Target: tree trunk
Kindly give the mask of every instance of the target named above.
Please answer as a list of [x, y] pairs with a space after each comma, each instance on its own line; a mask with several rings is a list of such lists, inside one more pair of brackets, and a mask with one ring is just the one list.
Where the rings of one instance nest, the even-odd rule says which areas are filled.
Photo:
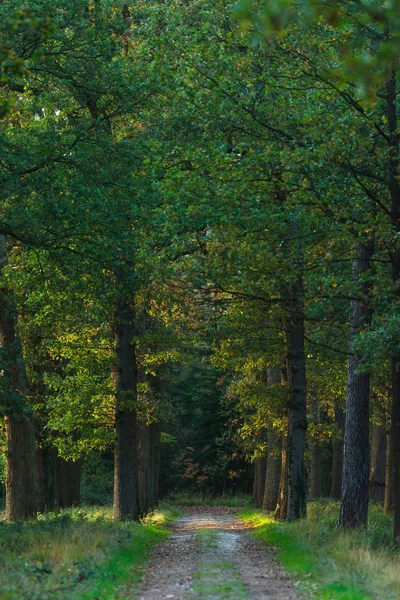
[[278, 498], [276, 507], [274, 515], [274, 518], [278, 520], [287, 520], [288, 502], [288, 471], [287, 448], [287, 434], [285, 431], [282, 435], [282, 443], [281, 466], [281, 474], [279, 486]]
[[[274, 429], [271, 422], [267, 435], [267, 448], [266, 471], [264, 491], [262, 506], [262, 511], [274, 511], [277, 505], [281, 472], [282, 450], [282, 435]], [[266, 373], [266, 382], [268, 386], [281, 385], [281, 369], [267, 366]]]
[[38, 499], [37, 510], [40, 512], [53, 509], [56, 504], [56, 469], [55, 465], [57, 460], [57, 451], [50, 443], [42, 440], [40, 433], [37, 432], [37, 454], [38, 488]]
[[159, 497], [159, 483], [160, 461], [161, 457], [160, 453], [161, 439], [161, 426], [160, 422], [156, 422], [149, 425], [150, 435], [150, 449], [151, 453], [152, 475], [152, 485], [149, 494], [149, 502], [151, 509], [157, 504]]
[[[16, 313], [11, 292], [2, 279], [0, 285], [0, 347], [3, 352], [3, 385], [5, 389], [6, 401], [6, 415], [5, 419], [6, 445], [6, 517], [8, 521], [33, 517], [36, 513], [37, 473], [35, 447], [35, 433], [32, 415], [30, 409], [27, 405], [28, 384], [21, 344], [16, 331]], [[2, 269], [7, 263], [6, 238], [0, 234], [0, 277], [2, 278]]]
[[256, 507], [261, 508], [263, 503], [264, 491], [265, 487], [266, 471], [266, 457], [255, 459], [254, 464], [254, 479], [253, 494], [254, 500]]
[[[368, 518], [369, 449], [369, 410], [370, 388], [370, 374], [366, 372], [359, 372], [361, 358], [353, 353], [348, 360], [348, 365], [344, 443], [343, 471], [341, 505], [339, 523], [342, 527], [352, 528], [367, 524]], [[374, 251], [374, 245], [371, 241], [359, 245], [356, 249], [356, 256], [353, 262], [353, 269], [352, 274], [353, 280], [359, 283], [358, 288], [363, 298], [351, 301], [351, 315], [350, 319], [351, 331], [349, 346], [352, 351], [354, 341], [358, 333], [370, 323], [371, 317], [367, 299], [371, 287], [369, 282], [364, 279], [370, 267], [370, 261]]]
[[385, 490], [384, 507], [384, 511], [387, 515], [392, 512], [394, 508], [393, 489], [393, 467], [392, 462], [391, 439], [391, 425], [390, 420], [386, 427], [386, 458], [385, 481]]
[[[137, 396], [137, 377], [136, 358], [134, 341], [135, 329], [135, 311], [132, 299], [126, 298], [121, 290], [117, 302], [115, 319], [116, 363], [114, 371], [114, 380], [116, 392], [115, 427], [114, 493], [113, 506], [113, 516], [117, 519], [137, 519], [139, 515], [137, 496], [137, 454], [136, 415], [135, 404]], [[122, 283], [120, 277], [118, 284]]]
[[343, 447], [344, 425], [345, 417], [343, 409], [336, 404], [335, 405], [335, 416], [336, 430], [332, 437], [332, 470], [331, 489], [330, 496], [335, 499], [340, 499], [341, 495], [343, 462]]
[[150, 426], [142, 421], [138, 421], [137, 426], [137, 432], [138, 452], [137, 456], [138, 472], [138, 498], [139, 510], [141, 514], [146, 514], [149, 510], [151, 506], [150, 496], [153, 495], [152, 489], [153, 485], [153, 470], [151, 450], [150, 430]]
[[[395, 289], [394, 293], [398, 301], [400, 294], [400, 249], [398, 239], [400, 232], [400, 197], [399, 164], [400, 136], [397, 120], [397, 85], [396, 70], [392, 69], [386, 83], [387, 113], [389, 136], [389, 149], [388, 172], [391, 203], [391, 224], [396, 237], [390, 257], [392, 262], [392, 279]], [[391, 490], [393, 494], [394, 514], [394, 543], [400, 545], [400, 354], [395, 343], [395, 349], [391, 359], [392, 379], [392, 402], [390, 448], [390, 463], [392, 467], [392, 481]]]
[[282, 461], [282, 435], [274, 431], [271, 426], [268, 432], [268, 437], [267, 446], [268, 450], [266, 470], [265, 485], [262, 509], [267, 512], [276, 510], [277, 505], [280, 485]]
[[60, 508], [66, 508], [79, 505], [80, 501], [81, 466], [81, 461], [69, 461], [57, 456], [56, 450], [54, 450], [53, 470], [54, 476], [54, 501], [56, 506]]
[[[311, 498], [319, 498], [322, 494], [322, 481], [321, 458], [321, 445], [315, 434], [310, 436], [310, 455], [311, 459], [310, 472], [310, 494]], [[320, 420], [320, 403], [318, 398], [312, 398], [311, 409], [311, 420], [314, 425], [318, 425]]]
[[35, 435], [33, 421], [22, 417], [18, 419], [5, 417], [6, 433], [6, 458], [7, 462], [6, 473], [6, 520], [11, 521], [30, 518], [36, 515], [36, 468], [35, 445]]
[[[161, 456], [161, 418], [159, 413], [158, 420], [150, 425], [150, 430], [151, 450], [153, 473], [152, 497], [150, 493], [150, 506], [155, 506], [159, 498], [159, 480]], [[159, 406], [162, 407], [165, 400], [165, 388], [162, 376], [159, 374], [156, 376], [150, 378], [150, 383], [152, 387]]]
[[36, 453], [37, 475], [37, 512], [42, 513], [46, 510], [46, 465], [45, 448], [39, 447]]
[[158, 486], [160, 455], [160, 441], [161, 431], [159, 422], [146, 423], [146, 417], [158, 418], [157, 412], [150, 415], [145, 415], [146, 411], [147, 399], [149, 405], [155, 407], [155, 404], [160, 405], [163, 393], [161, 380], [159, 376], [150, 375], [139, 369], [138, 376], [138, 382], [148, 384], [148, 388], [144, 394], [148, 394], [148, 399], [144, 398], [141, 418], [138, 423], [138, 492], [139, 508], [141, 513], [145, 514], [156, 505], [158, 498]]
[[369, 483], [370, 499], [382, 503], [384, 502], [385, 494], [386, 464], [386, 429], [385, 425], [379, 425], [374, 423], [372, 427], [371, 458]]
[[394, 517], [394, 542], [398, 547], [400, 544], [400, 356], [399, 359], [394, 358], [392, 362], [392, 407], [391, 420], [392, 424], [391, 431], [391, 456], [390, 458], [392, 470], [392, 478], [391, 487], [393, 495]]
[[79, 506], [80, 501], [81, 483], [81, 460], [66, 460], [60, 459], [64, 461], [63, 477], [61, 485], [65, 507], [74, 506]]
[[301, 277], [295, 282], [288, 286], [287, 317], [287, 348], [289, 409], [288, 416], [288, 512], [287, 516], [288, 520], [294, 520], [306, 516], [306, 476], [304, 458], [307, 425], [306, 402], [306, 377], [304, 339], [304, 328], [303, 283]]

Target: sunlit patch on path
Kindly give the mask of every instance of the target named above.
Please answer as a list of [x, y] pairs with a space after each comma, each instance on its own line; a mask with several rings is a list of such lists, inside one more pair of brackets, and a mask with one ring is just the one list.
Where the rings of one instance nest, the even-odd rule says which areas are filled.
[[160, 545], [153, 554], [148, 570], [144, 578], [141, 591], [138, 596], [139, 600], [270, 600], [294, 600], [299, 599], [290, 581], [283, 573], [272, 557], [265, 553], [260, 544], [252, 539], [245, 525], [233, 515], [219, 510], [218, 513], [204, 512], [199, 508], [198, 514], [194, 511], [182, 517], [176, 522], [174, 530], [168, 541]]

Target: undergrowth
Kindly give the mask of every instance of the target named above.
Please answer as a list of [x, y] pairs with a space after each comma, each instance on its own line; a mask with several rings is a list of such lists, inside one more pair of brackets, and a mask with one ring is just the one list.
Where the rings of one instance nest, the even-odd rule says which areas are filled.
[[118, 586], [134, 584], [140, 577], [140, 568], [146, 562], [150, 549], [167, 535], [166, 524], [179, 512], [170, 507], [156, 511], [141, 522], [116, 522], [112, 520], [111, 509], [107, 508], [83, 507], [40, 515], [36, 521], [10, 523], [0, 522], [0, 600], [88, 600], [92, 599], [105, 600], [118, 598]]
[[202, 506], [207, 507], [211, 506], [232, 507], [250, 507], [252, 504], [252, 500], [251, 496], [245, 495], [232, 495], [210, 496], [205, 495], [201, 496], [189, 493], [179, 493], [168, 496], [167, 500], [175, 505], [188, 506]]
[[240, 513], [241, 519], [254, 527], [253, 534], [264, 543], [275, 546], [278, 558], [288, 572], [299, 580], [300, 589], [307, 597], [320, 600], [387, 600], [400, 598], [400, 553], [392, 547], [392, 517], [385, 515], [379, 506], [370, 506], [369, 528], [356, 531], [342, 531], [337, 528], [339, 509], [338, 502], [309, 502], [307, 519], [291, 523], [274, 521], [272, 517], [254, 509], [245, 510]]

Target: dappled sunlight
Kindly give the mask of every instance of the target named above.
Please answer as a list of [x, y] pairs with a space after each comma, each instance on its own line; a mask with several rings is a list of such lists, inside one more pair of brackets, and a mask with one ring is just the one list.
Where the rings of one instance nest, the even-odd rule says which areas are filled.
[[201, 530], [211, 530], [215, 529], [228, 530], [239, 530], [248, 528], [245, 524], [237, 520], [234, 516], [226, 514], [215, 514], [209, 513], [203, 514], [200, 507], [198, 512], [180, 518], [179, 523], [180, 529], [184, 531]]

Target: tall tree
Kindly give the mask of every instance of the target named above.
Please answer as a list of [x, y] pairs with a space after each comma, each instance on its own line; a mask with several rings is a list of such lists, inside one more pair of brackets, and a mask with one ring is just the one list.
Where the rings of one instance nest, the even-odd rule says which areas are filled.
[[7, 262], [7, 239], [0, 234], [0, 275], [1, 279], [0, 296], [0, 347], [2, 351], [2, 365], [3, 372], [2, 383], [6, 416], [5, 420], [6, 430], [6, 516], [7, 520], [13, 520], [27, 518], [34, 516], [36, 512], [36, 475], [35, 436], [32, 410], [28, 403], [28, 384], [22, 348], [17, 329], [17, 318], [12, 291], [8, 288], [4, 273]]

